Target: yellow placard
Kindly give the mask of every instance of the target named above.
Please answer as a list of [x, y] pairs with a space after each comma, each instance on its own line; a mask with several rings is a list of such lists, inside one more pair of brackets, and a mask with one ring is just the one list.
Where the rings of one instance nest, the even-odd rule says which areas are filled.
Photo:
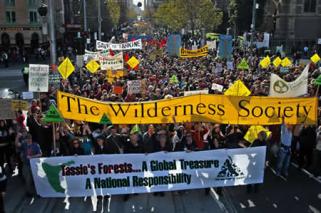
[[262, 126], [251, 126], [248, 130], [244, 137], [245, 140], [251, 143], [252, 143], [258, 138], [258, 134], [262, 131], [266, 132], [267, 137], [270, 137], [271, 133], [272, 132]]
[[266, 56], [265, 58], [260, 61], [260, 66], [265, 69], [270, 65], [271, 61], [269, 56]]
[[180, 57], [185, 58], [189, 58], [205, 56], [208, 54], [208, 45], [203, 46], [202, 48], [194, 50], [184, 49], [185, 48], [180, 48]]
[[134, 56], [132, 56], [127, 62], [127, 63], [133, 70], [138, 64], [139, 66], [139, 60]]
[[91, 61], [87, 63], [86, 68], [92, 73], [98, 72], [96, 71], [98, 70], [100, 66], [95, 60], [91, 60]]
[[58, 70], [61, 75], [64, 78], [62, 79], [67, 79], [70, 75], [71, 74], [74, 72], [75, 68], [71, 62], [69, 58], [67, 58], [58, 66]]
[[281, 57], [278, 57], [273, 60], [273, 64], [276, 68], [279, 67], [282, 61], [280, 58]]
[[268, 125], [281, 124], [283, 119], [285, 123], [292, 124], [297, 124], [301, 123], [310, 124], [315, 124], [317, 120], [317, 103], [318, 99], [316, 97], [308, 98], [274, 98], [270, 97], [238, 96], [208, 95], [202, 94], [169, 99], [165, 99], [157, 101], [128, 103], [116, 102], [102, 102], [85, 98], [71, 94], [58, 91], [57, 96], [58, 108], [64, 118], [83, 121], [99, 123], [105, 114], [113, 124], [150, 124], [173, 123], [173, 116], [177, 122], [206, 122], [232, 124], [253, 125]]
[[23, 110], [27, 111], [29, 107], [29, 105], [27, 101], [17, 100], [11, 100], [11, 104], [13, 112], [14, 111]]
[[244, 84], [241, 80], [238, 80], [234, 82], [233, 85], [230, 86], [224, 93], [224, 95], [229, 96], [248, 96], [252, 93], [251, 92]]
[[310, 58], [312, 62], [316, 64], [317, 63], [320, 61], [320, 57], [317, 53], [315, 54]]
[[288, 67], [292, 65], [292, 62], [286, 57], [282, 60], [281, 65], [283, 67]]

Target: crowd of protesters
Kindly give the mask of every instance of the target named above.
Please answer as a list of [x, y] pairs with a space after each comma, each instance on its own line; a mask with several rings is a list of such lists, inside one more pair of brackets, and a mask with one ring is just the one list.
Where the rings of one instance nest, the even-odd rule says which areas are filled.
[[[25, 183], [28, 195], [35, 195], [29, 160], [36, 157], [87, 155], [106, 154], [142, 153], [186, 151], [187, 152], [226, 148], [230, 149], [251, 146], [268, 146], [268, 158], [274, 165], [277, 175], [288, 176], [288, 169], [291, 158], [298, 163], [301, 168], [307, 168], [317, 176], [321, 176], [321, 126], [295, 125], [275, 125], [267, 127], [272, 133], [269, 138], [261, 132], [258, 139], [251, 144], [242, 139], [250, 126], [216, 124], [212, 123], [180, 123], [153, 125], [106, 125], [68, 120], [56, 126], [55, 137], [58, 149], [53, 151], [52, 127], [43, 121], [43, 115], [48, 109], [51, 102], [55, 102], [55, 88], [51, 87], [49, 93], [42, 93], [39, 100], [33, 100], [26, 117], [21, 111], [17, 113], [17, 120], [0, 120], [0, 175], [0, 192], [4, 191], [2, 183], [6, 176], [4, 175], [5, 165], [10, 177], [16, 166]], [[88, 72], [85, 67], [77, 67], [75, 72], [66, 80], [61, 80], [60, 90], [96, 100], [126, 102], [157, 100], [182, 96], [187, 91], [208, 89], [210, 94], [222, 94], [222, 92], [212, 90], [212, 83], [220, 84], [226, 89], [237, 79], [241, 79], [251, 91], [251, 95], [262, 96], [267, 96], [269, 92], [269, 80], [271, 72], [276, 73], [287, 81], [292, 81], [300, 75], [304, 67], [300, 65], [295, 65], [286, 73], [281, 73], [279, 68], [271, 66], [267, 69], [261, 69], [259, 63], [261, 56], [256, 49], [251, 49], [234, 46], [233, 59], [234, 68], [228, 68], [226, 60], [218, 59], [216, 50], [210, 50], [208, 56], [192, 59], [184, 59], [168, 56], [165, 52], [166, 47], [157, 42], [144, 42], [143, 50], [127, 51], [128, 57], [134, 56], [140, 60], [139, 66], [134, 70], [126, 68], [127, 75], [117, 79], [112, 83], [107, 80], [105, 71], [99, 71], [95, 74]], [[312, 82], [321, 72], [315, 64], [311, 64], [309, 74], [308, 96], [315, 96], [318, 91]], [[142, 90], [140, 94], [132, 94], [128, 92], [126, 80], [138, 80], [142, 81]], [[236, 66], [242, 58], [246, 58], [250, 66], [250, 70], [238, 70]], [[121, 94], [113, 94], [113, 88], [116, 84], [124, 89]], [[159, 50], [163, 52], [154, 59], [149, 58], [154, 52]], [[173, 74], [177, 76], [178, 82], [171, 82], [170, 79]], [[114, 42], [124, 42], [121, 38]], [[164, 195], [164, 193], [156, 193], [155, 195]], [[221, 189], [217, 189], [217, 193], [221, 193]], [[253, 187], [246, 188], [251, 191]], [[276, 55], [270, 55], [273, 59]], [[257, 191], [256, 185], [253, 191]], [[127, 200], [128, 196], [123, 197]]]

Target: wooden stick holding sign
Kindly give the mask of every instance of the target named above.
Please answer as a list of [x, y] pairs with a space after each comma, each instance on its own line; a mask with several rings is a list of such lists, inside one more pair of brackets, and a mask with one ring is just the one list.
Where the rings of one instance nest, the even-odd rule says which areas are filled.
[[53, 139], [53, 144], [54, 156], [56, 153], [57, 148], [56, 143], [55, 127], [55, 123], [63, 122], [64, 120], [62, 116], [60, 114], [58, 110], [55, 106], [54, 104], [51, 104], [48, 111], [47, 112], [45, 116], [44, 121], [48, 123], [52, 123]]

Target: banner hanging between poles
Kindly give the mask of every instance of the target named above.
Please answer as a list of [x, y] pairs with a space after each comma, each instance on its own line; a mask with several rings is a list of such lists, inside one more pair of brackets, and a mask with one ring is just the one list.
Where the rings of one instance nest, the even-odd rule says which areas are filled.
[[189, 153], [183, 152], [177, 152], [167, 153], [161, 152], [149, 154], [131, 154], [101, 155], [56, 157], [31, 159], [31, 168], [37, 192], [41, 197], [64, 197], [68, 196], [75, 197], [106, 195], [140, 193], [164, 191], [171, 191], [189, 189], [230, 186], [263, 183], [265, 160], [266, 147], [253, 147], [255, 148], [227, 149], [193, 152]]
[[245, 97], [241, 96], [209, 95], [201, 94], [182, 97], [155, 101], [122, 103], [118, 102], [102, 102], [58, 91], [57, 96], [58, 108], [62, 116], [66, 119], [99, 123], [103, 117], [107, 117], [113, 124], [149, 124], [174, 123], [173, 116], [177, 122], [206, 122], [232, 124], [253, 125], [270, 125], [281, 124], [284, 117], [284, 122], [288, 124], [315, 124], [317, 120], [317, 98], [280, 98], [249, 96]]

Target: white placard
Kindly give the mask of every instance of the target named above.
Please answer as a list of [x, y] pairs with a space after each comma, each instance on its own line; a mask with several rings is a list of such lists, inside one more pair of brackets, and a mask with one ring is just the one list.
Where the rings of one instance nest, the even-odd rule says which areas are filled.
[[207, 89], [203, 90], [199, 90], [189, 91], [184, 91], [184, 96], [194, 95], [203, 94], [208, 94], [209, 92], [209, 90]]
[[141, 92], [141, 81], [139, 80], [131, 80], [133, 81], [129, 81], [127, 82], [128, 88], [128, 93], [131, 94], [140, 94]]
[[223, 86], [219, 84], [213, 83], [212, 86], [211, 90], [212, 88], [212, 90], [222, 92], [224, 87]]
[[33, 93], [34, 92], [22, 92], [22, 96], [24, 100], [30, 100], [34, 98]]
[[50, 65], [31, 64], [29, 66], [29, 92], [48, 92], [49, 66]]

